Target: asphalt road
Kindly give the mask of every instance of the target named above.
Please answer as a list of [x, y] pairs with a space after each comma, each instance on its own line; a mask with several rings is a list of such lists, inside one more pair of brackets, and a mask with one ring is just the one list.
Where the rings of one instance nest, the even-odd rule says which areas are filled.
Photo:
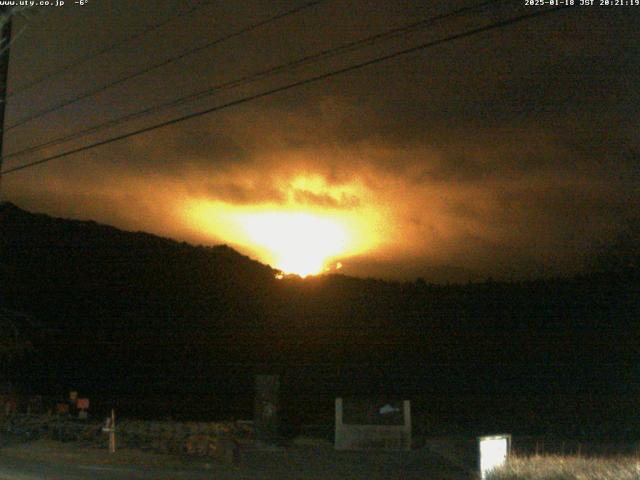
[[135, 479], [176, 480], [184, 479], [249, 480], [320, 480], [324, 479], [367, 480], [397, 479], [410, 480], [469, 480], [470, 474], [425, 449], [408, 452], [336, 452], [331, 448], [290, 448], [273, 451], [248, 451], [238, 466], [213, 462], [204, 466], [175, 468], [110, 465], [74, 464], [57, 462], [47, 463], [40, 460], [31, 460], [0, 453], [0, 480], [131, 480]]

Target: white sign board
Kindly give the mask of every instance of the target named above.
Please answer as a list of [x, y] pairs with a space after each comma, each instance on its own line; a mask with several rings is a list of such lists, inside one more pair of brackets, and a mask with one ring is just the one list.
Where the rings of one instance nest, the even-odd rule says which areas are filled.
[[485, 480], [489, 472], [495, 468], [505, 465], [509, 454], [511, 439], [511, 435], [498, 435], [496, 436], [487, 436], [478, 438], [479, 448], [479, 460], [481, 480]]

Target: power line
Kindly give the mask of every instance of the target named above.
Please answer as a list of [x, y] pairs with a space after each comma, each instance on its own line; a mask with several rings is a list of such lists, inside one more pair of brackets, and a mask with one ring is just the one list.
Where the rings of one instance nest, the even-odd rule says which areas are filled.
[[268, 90], [220, 105], [189, 114], [107, 139], [28, 163], [0, 172], [2, 175], [18, 171], [71, 155], [120, 140], [178, 123], [210, 113], [258, 99], [297, 87], [313, 83], [379, 63], [397, 57], [413, 53], [442, 44], [507, 26], [526, 20], [542, 16], [568, 8], [568, 6], [560, 6], [554, 8], [538, 11], [469, 30], [415, 46], [349, 66]]
[[152, 25], [148, 28], [140, 32], [133, 34], [98, 51], [90, 53], [72, 62], [67, 63], [59, 68], [32, 81], [22, 85], [19, 89], [11, 91], [7, 98], [8, 99], [25, 91], [43, 82], [55, 77], [68, 70], [73, 69], [93, 59], [120, 47], [125, 44], [135, 40], [161, 28], [176, 19], [184, 17], [189, 15], [203, 6], [210, 5], [206, 2], [201, 2], [187, 10], [172, 16], [158, 23]]
[[405, 26], [399, 27], [336, 47], [328, 49], [248, 75], [234, 80], [228, 81], [188, 95], [162, 103], [102, 123], [28, 148], [10, 153], [4, 156], [5, 159], [34, 152], [45, 148], [67, 142], [107, 128], [169, 108], [217, 93], [228, 88], [232, 88], [277, 74], [293, 68], [356, 50], [363, 47], [419, 29], [445, 19], [478, 10], [497, 3], [514, 3], [514, 0], [490, 0], [473, 6], [465, 7], [449, 12], [433, 16]]
[[102, 85], [94, 89], [71, 98], [61, 103], [23, 118], [15, 123], [4, 128], [4, 131], [8, 131], [49, 113], [53, 112], [95, 95], [99, 93], [177, 61], [190, 55], [209, 48], [273, 22], [295, 14], [324, 2], [325, 0], [313, 0], [302, 5], [288, 10], [270, 17], [266, 19], [223, 36], [175, 56], [162, 61], [111, 82]]

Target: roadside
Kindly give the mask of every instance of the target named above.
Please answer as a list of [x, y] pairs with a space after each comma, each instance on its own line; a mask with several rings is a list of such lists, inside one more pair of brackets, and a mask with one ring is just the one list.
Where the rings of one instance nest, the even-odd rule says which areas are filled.
[[330, 442], [311, 439], [296, 442], [289, 447], [270, 450], [245, 449], [239, 465], [226, 464], [203, 458], [185, 457], [145, 452], [131, 449], [123, 449], [111, 455], [105, 450], [81, 446], [76, 443], [62, 443], [49, 440], [43, 440], [4, 447], [0, 453], [0, 480], [103, 480], [155, 479], [159, 480], [180, 479], [226, 479], [255, 480], [280, 479], [315, 480], [337, 478], [348, 480], [407, 479], [467, 480], [468, 476], [427, 449], [420, 449], [407, 452], [336, 452]]

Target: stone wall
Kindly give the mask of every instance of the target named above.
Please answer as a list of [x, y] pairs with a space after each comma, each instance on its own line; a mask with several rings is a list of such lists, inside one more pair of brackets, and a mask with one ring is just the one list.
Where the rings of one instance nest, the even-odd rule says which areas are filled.
[[[242, 421], [230, 422], [186, 422], [164, 421], [144, 421], [121, 419], [116, 419], [116, 446], [127, 447], [159, 452], [194, 455], [221, 456], [228, 459], [237, 454], [241, 444], [251, 442], [253, 438], [253, 427], [251, 422]], [[79, 420], [68, 416], [48, 415], [12, 414], [0, 417], [0, 433], [5, 439], [30, 440], [45, 438], [62, 441], [75, 441], [106, 448], [108, 444], [108, 433], [103, 431], [104, 423], [91, 420]]]

